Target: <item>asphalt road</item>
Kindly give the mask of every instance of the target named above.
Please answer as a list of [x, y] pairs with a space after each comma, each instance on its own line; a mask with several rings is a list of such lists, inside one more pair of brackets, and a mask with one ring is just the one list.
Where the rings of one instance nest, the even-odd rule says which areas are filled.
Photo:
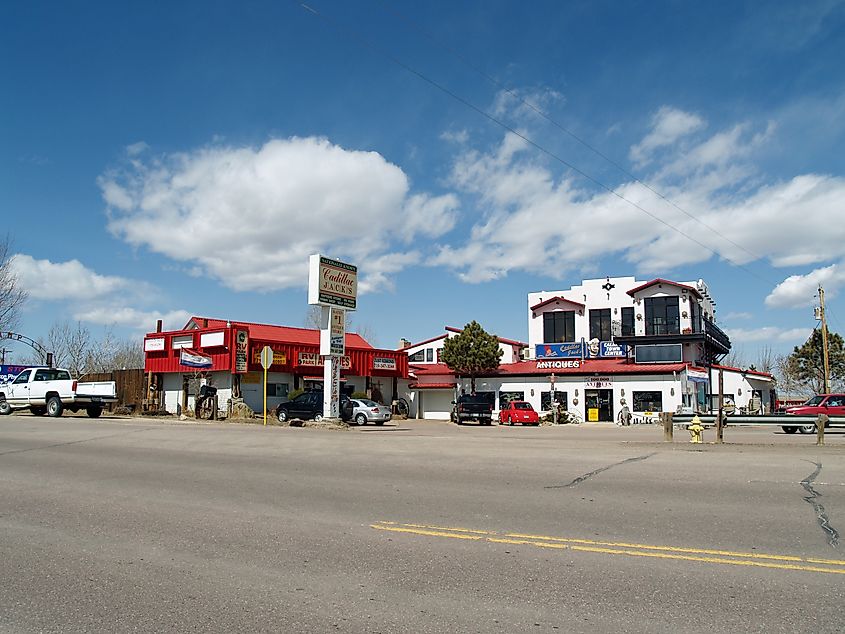
[[701, 631], [832, 632], [845, 630], [845, 544], [845, 430], [831, 430], [825, 447], [816, 447], [814, 436], [787, 435], [767, 429], [727, 429], [727, 445], [690, 446], [679, 433], [674, 444], [665, 444], [657, 427], [458, 427], [449, 423], [408, 421], [343, 431], [129, 419], [41, 418], [24, 415], [0, 417], [0, 629], [4, 632], [153, 631], [394, 632], [610, 632]]

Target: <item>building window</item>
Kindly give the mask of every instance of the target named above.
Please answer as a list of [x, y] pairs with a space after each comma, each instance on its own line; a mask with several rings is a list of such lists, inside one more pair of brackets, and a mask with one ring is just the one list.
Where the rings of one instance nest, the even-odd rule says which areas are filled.
[[267, 383], [267, 397], [287, 397], [289, 390], [289, 384], [285, 383]]
[[691, 329], [693, 333], [698, 333], [703, 332], [703, 329], [701, 321], [701, 310], [699, 304], [690, 297], [690, 309]]
[[434, 352], [432, 348], [428, 348], [427, 350], [426, 348], [426, 362], [433, 362], [434, 358]]
[[511, 401], [524, 401], [524, 391], [500, 391], [499, 396], [499, 409], [505, 409]]
[[621, 310], [621, 334], [624, 336], [635, 336], [634, 307], [623, 307]]
[[544, 343], [562, 343], [575, 341], [575, 315], [574, 311], [556, 311], [543, 314], [544, 326]]
[[556, 399], [564, 411], [568, 411], [567, 393], [559, 391], [554, 392], [554, 399], [552, 397], [552, 392], [546, 391], [541, 393], [541, 411], [548, 411], [552, 409], [551, 402]]
[[416, 363], [425, 361], [425, 351], [426, 350], [422, 349], [408, 356], [409, 362]]
[[663, 297], [645, 298], [646, 335], [655, 335], [680, 334], [679, 298], [676, 296], [672, 297]]
[[612, 336], [611, 325], [611, 311], [608, 307], [607, 309], [593, 309], [589, 311], [589, 325], [590, 339], [597, 339], [601, 341], [611, 341]]
[[663, 412], [662, 401], [662, 391], [643, 391], [641, 392], [633, 391], [633, 412]]
[[437, 348], [436, 351], [436, 355], [437, 363], [442, 363], [442, 357], [443, 349], [441, 348]]

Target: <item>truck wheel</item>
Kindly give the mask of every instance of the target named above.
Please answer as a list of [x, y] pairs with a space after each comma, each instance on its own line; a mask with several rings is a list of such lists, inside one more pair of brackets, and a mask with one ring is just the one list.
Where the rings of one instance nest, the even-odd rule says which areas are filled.
[[803, 425], [805, 426], [801, 426], [797, 429], [803, 434], [811, 434], [816, 432], [816, 426], [814, 425]]
[[5, 400], [5, 396], [0, 401], [0, 415], [6, 415], [10, 414], [12, 410], [10, 404]]
[[781, 428], [783, 429], [783, 431], [788, 434], [792, 434], [796, 433], [797, 429], [796, 427], [792, 426], [785, 426]]
[[100, 416], [102, 412], [102, 407], [96, 406], [89, 406], [86, 410], [87, 415], [92, 418], [96, 418]]
[[61, 417], [63, 410], [63, 406], [61, 401], [58, 397], [54, 396], [49, 398], [47, 402], [47, 412], [48, 416], [53, 417]]

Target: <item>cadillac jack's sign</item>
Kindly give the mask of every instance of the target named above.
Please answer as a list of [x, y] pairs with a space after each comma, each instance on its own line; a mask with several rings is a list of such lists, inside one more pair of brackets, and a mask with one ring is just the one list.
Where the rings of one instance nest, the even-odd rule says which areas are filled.
[[309, 263], [309, 284], [308, 303], [314, 305], [333, 306], [349, 310], [355, 310], [357, 305], [357, 266], [315, 254], [310, 256]]

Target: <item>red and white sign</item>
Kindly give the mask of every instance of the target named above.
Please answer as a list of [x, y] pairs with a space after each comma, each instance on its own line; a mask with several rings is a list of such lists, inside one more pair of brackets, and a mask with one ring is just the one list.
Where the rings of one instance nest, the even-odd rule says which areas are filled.
[[151, 351], [163, 351], [165, 348], [165, 338], [155, 338], [153, 339], [146, 339], [144, 343], [144, 350], [148, 352]]
[[387, 357], [373, 357], [373, 370], [396, 370], [396, 359]]

